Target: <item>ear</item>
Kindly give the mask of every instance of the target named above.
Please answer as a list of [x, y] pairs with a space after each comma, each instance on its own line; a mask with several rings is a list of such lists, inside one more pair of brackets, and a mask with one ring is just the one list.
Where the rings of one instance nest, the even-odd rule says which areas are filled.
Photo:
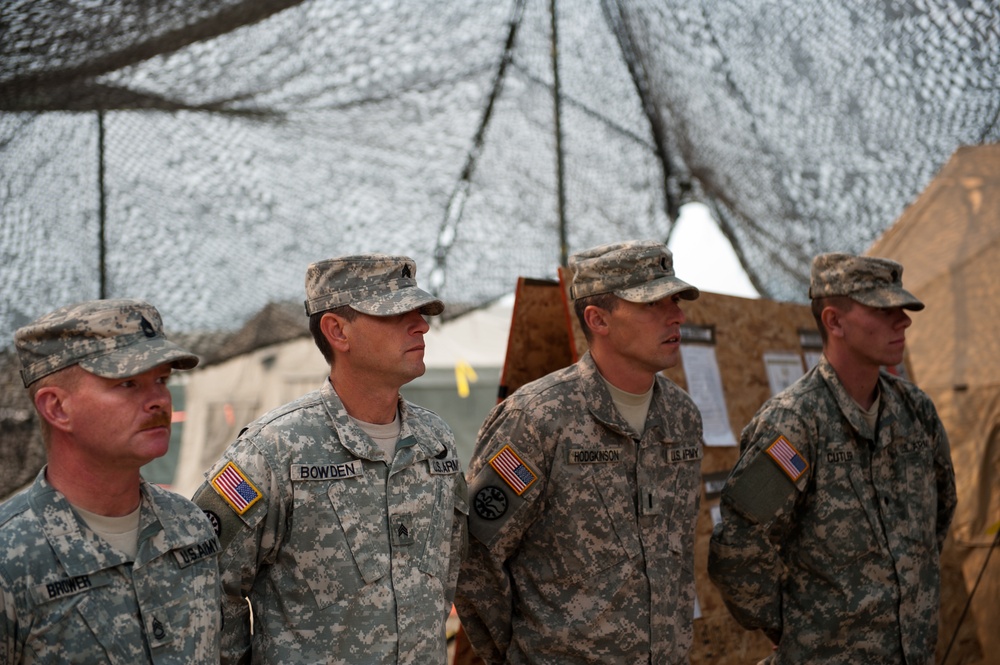
[[67, 390], [58, 386], [46, 386], [37, 391], [34, 398], [34, 402], [40, 417], [47, 421], [52, 428], [65, 432], [72, 432], [72, 422], [66, 402], [71, 395]]
[[584, 320], [587, 326], [594, 335], [606, 336], [609, 332], [608, 311], [594, 305], [588, 305], [584, 310]]
[[840, 338], [844, 336], [844, 332], [840, 310], [833, 306], [826, 306], [821, 313], [821, 319], [822, 323], [826, 329], [829, 337], [836, 337]]
[[320, 322], [320, 327], [322, 332], [332, 348], [337, 351], [342, 353], [348, 351], [350, 347], [348, 336], [348, 330], [351, 323], [344, 318], [336, 314], [328, 312], [323, 315]]

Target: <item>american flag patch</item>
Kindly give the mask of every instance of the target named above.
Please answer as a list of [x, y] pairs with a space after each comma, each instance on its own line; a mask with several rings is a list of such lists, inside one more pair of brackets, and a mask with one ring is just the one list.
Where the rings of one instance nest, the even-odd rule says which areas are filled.
[[789, 477], [793, 482], [797, 481], [808, 468], [808, 464], [784, 436], [779, 436], [765, 451]]
[[537, 478], [527, 465], [523, 462], [510, 446], [505, 446], [489, 461], [490, 465], [509, 486], [519, 495], [523, 494]]
[[237, 466], [232, 462], [228, 462], [220, 472], [212, 479], [211, 484], [220, 495], [238, 514], [242, 515], [261, 498], [261, 494]]

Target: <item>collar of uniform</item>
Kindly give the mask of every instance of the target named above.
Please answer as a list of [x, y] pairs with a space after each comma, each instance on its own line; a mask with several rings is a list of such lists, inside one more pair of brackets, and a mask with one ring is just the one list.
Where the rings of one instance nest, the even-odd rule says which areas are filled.
[[[175, 497], [170, 491], [142, 480], [140, 487], [142, 498], [138, 539], [139, 548], [136, 557], [136, 565], [152, 560], [178, 548], [199, 542], [204, 539], [190, 529], [190, 521], [173, 514], [170, 507]], [[162, 496], [158, 501], [157, 494]]]
[[[353, 423], [344, 406], [332, 385], [331, 381], [327, 378], [321, 390], [324, 401], [333, 426], [336, 430], [342, 446], [349, 452], [359, 458], [371, 461], [382, 461], [382, 453], [368, 437]], [[434, 433], [429, 433], [418, 419], [413, 417], [407, 402], [399, 396], [398, 403], [401, 424], [400, 441], [410, 439], [414, 441], [412, 445], [418, 452], [414, 454], [417, 460], [432, 458], [447, 449]]]
[[429, 459], [436, 457], [447, 450], [447, 446], [440, 440], [440, 435], [429, 428], [418, 418], [413, 415], [412, 405], [400, 397], [399, 406], [402, 421], [401, 436], [401, 441], [410, 438], [414, 441], [414, 448], [422, 451], [417, 456], [417, 460]]
[[833, 368], [824, 355], [820, 359], [816, 369], [832, 393], [838, 405], [840, 411], [860, 437], [875, 442], [875, 434], [869, 426], [859, 406], [847, 392]]
[[382, 453], [371, 439], [356, 425], [352, 421], [343, 404], [328, 377], [321, 388], [322, 397], [328, 414], [331, 420], [331, 426], [337, 433], [340, 445], [351, 454], [358, 458], [369, 461], [382, 461]]
[[85, 525], [73, 510], [67, 498], [45, 479], [46, 465], [39, 473], [30, 491], [29, 504], [39, 522], [42, 532], [68, 576], [73, 577], [91, 574], [103, 569], [115, 566], [125, 561], [124, 555], [119, 553], [117, 559], [113, 558], [114, 550], [109, 546], [98, 551], [94, 539], [85, 535]]
[[[588, 407], [593, 417], [610, 429], [631, 439], [635, 439], [637, 434], [627, 423], [614, 405], [612, 397], [589, 351], [580, 358], [577, 364], [582, 384], [589, 387], [588, 392], [590, 396], [587, 401]], [[658, 388], [654, 380], [654, 394], [650, 405], [658, 398]]]

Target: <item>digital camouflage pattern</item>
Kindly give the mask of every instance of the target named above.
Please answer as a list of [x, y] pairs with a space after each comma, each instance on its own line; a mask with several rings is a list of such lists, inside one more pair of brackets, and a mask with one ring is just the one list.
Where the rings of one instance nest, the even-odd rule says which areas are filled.
[[95, 375], [107, 378], [124, 378], [140, 374], [161, 364], [170, 362], [176, 369], [190, 369], [198, 365], [198, 357], [169, 342], [164, 335], [161, 318], [155, 307], [143, 301], [118, 299], [90, 301], [62, 307], [40, 317], [30, 324], [17, 330], [13, 338], [22, 367], [21, 374], [25, 387], [47, 375], [76, 364]]
[[916, 311], [924, 309], [923, 303], [902, 287], [903, 267], [897, 262], [882, 258], [857, 256], [843, 253], [829, 253], [816, 256], [812, 261], [809, 296], [814, 299], [835, 296], [847, 296], [861, 304], [876, 308], [900, 307]]
[[88, 528], [75, 513], [64, 496], [46, 481], [44, 467], [31, 487], [0, 505], [0, 664], [30, 663], [49, 664], [81, 663], [206, 665], [219, 663], [220, 587], [217, 560], [220, 545], [205, 514], [185, 498], [143, 481], [138, 549], [134, 563]]
[[[773, 663], [933, 665], [938, 626], [941, 549], [956, 506], [956, 490], [948, 440], [931, 400], [911, 383], [883, 372], [879, 380], [880, 399], [877, 432], [873, 432], [825, 358], [792, 386], [767, 402], [741, 434], [742, 456], [725, 484], [721, 500], [721, 521], [715, 528], [710, 544], [709, 573], [734, 617], [747, 629], [760, 629], [778, 646]], [[782, 435], [807, 467], [797, 481], [764, 451]]]
[[369, 254], [335, 258], [314, 263], [307, 268], [305, 309], [308, 315], [346, 305], [360, 312], [375, 316], [392, 316], [418, 309], [424, 315], [437, 315], [442, 313], [444, 306], [442, 302], [416, 286], [416, 264], [409, 257]]
[[[401, 435], [394, 460], [385, 460], [383, 451], [352, 421], [328, 380], [321, 388], [267, 414], [250, 425], [215, 466], [193, 499], [218, 523], [223, 550], [220, 561], [224, 591], [223, 663], [323, 663], [349, 665], [426, 665], [446, 662], [445, 622], [450, 611], [460, 561], [467, 542], [467, 490], [450, 428], [434, 413], [400, 399]], [[231, 461], [247, 483], [234, 502], [215, 489], [211, 482]], [[250, 618], [244, 596], [252, 601], [254, 634], [250, 635]]]
[[698, 289], [677, 278], [674, 273], [672, 253], [662, 242], [648, 241], [630, 241], [608, 244], [579, 252], [570, 257], [568, 267], [573, 275], [571, 286], [571, 293], [574, 300], [604, 293], [613, 293], [624, 300], [643, 303], [657, 301], [676, 294], [687, 300], [695, 300], [699, 295]]
[[508, 664], [649, 663], [655, 665], [687, 663], [693, 634], [694, 590], [694, 533], [700, 497], [700, 468], [703, 451], [701, 415], [689, 396], [669, 380], [657, 375], [644, 433], [641, 437], [620, 416], [589, 352], [578, 363], [523, 386], [495, 408], [482, 427], [470, 469], [470, 553], [462, 566], [455, 606], [474, 649], [489, 665]]

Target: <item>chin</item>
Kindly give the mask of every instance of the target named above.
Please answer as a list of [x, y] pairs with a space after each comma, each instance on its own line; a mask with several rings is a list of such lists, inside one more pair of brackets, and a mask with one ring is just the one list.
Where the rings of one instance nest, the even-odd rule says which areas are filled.
[[155, 439], [157, 440], [147, 442], [140, 447], [141, 452], [143, 457], [149, 460], [157, 459], [164, 456], [169, 450], [169, 433], [160, 438]]
[[426, 369], [423, 363], [420, 363], [419, 366], [414, 366], [407, 369], [409, 370], [405, 372], [406, 383], [407, 383], [425, 374]]

